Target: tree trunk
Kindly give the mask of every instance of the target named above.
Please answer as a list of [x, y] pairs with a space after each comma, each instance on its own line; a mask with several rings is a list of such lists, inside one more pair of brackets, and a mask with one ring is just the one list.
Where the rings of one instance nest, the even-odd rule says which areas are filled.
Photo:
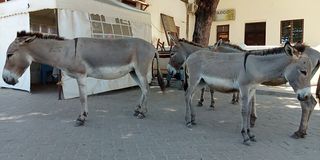
[[219, 0], [196, 0], [196, 4], [198, 5], [198, 9], [195, 13], [196, 20], [195, 18], [195, 26], [193, 36], [193, 42], [194, 42], [207, 46], [209, 42], [211, 27], [214, 16]]

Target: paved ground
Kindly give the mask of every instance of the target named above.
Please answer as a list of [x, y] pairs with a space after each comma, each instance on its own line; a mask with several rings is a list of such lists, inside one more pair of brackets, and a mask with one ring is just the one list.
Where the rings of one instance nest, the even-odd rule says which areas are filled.
[[[7, 89], [0, 89], [0, 160], [83, 160], [87, 159], [94, 160], [230, 160], [275, 160], [279, 159], [302, 160], [311, 160], [318, 159], [320, 155], [320, 113], [318, 105], [312, 116], [307, 138], [296, 140], [289, 137], [297, 128], [300, 120], [300, 110], [298, 102], [293, 95], [286, 93], [278, 93], [266, 90], [258, 91], [257, 101], [259, 118], [253, 131], [256, 135], [258, 141], [251, 146], [242, 145], [242, 138], [240, 134], [240, 110], [239, 105], [230, 105], [231, 95], [215, 93], [216, 101], [216, 111], [209, 110], [205, 107], [196, 107], [198, 125], [191, 130], [184, 127], [184, 103], [183, 92], [174, 88], [169, 89], [166, 94], [162, 95], [157, 88], [152, 88], [149, 100], [150, 110], [146, 119], [142, 120], [137, 119], [132, 116], [140, 91], [136, 88], [122, 90], [89, 97], [89, 119], [85, 127], [74, 127], [74, 119], [78, 116], [79, 106], [79, 100], [77, 99], [59, 101], [53, 88], [42, 89], [36, 90], [31, 94], [24, 92]], [[206, 100], [206, 105], [210, 104]]]

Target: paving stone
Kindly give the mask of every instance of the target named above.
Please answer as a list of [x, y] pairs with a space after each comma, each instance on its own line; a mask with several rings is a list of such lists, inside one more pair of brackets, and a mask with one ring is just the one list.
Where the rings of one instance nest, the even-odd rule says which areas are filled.
[[[148, 99], [149, 111], [146, 118], [141, 120], [132, 116], [135, 107], [140, 97], [140, 90], [136, 87], [88, 97], [89, 117], [84, 127], [74, 127], [75, 120], [79, 113], [80, 109], [79, 99], [57, 101], [56, 89], [51, 86], [39, 88], [30, 93], [8, 89], [0, 89], [0, 160], [81, 160], [145, 160], [224, 160], [243, 159], [248, 160], [263, 159], [267, 160], [276, 159], [318, 159], [320, 151], [320, 113], [318, 105], [310, 118], [308, 133], [305, 139], [296, 140], [289, 137], [299, 126], [301, 110], [295, 95], [270, 91], [258, 91], [256, 103], [258, 115], [257, 126], [251, 130], [256, 136], [258, 141], [250, 146], [243, 146], [240, 131], [240, 106], [229, 104], [233, 95], [229, 94], [214, 93], [216, 105], [215, 111], [209, 110], [205, 107], [196, 107], [199, 92], [194, 97], [193, 104], [195, 108], [197, 125], [190, 129], [185, 128], [184, 115], [185, 111], [184, 92], [173, 87], [164, 94], [159, 93], [159, 88], [151, 87]], [[205, 106], [209, 106], [209, 92], [205, 92]]]

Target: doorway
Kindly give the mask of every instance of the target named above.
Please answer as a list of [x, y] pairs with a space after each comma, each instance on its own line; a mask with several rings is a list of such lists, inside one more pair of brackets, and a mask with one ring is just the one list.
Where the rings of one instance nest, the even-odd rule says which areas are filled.
[[[41, 33], [47, 35], [58, 35], [57, 20], [57, 15], [56, 10], [52, 9], [47, 9], [38, 11], [32, 12], [30, 12], [30, 31], [32, 32], [36, 32]], [[33, 62], [30, 67], [31, 77], [31, 90], [32, 90], [39, 85], [43, 85], [56, 84], [58, 80], [57, 78], [52, 75], [53, 69], [53, 67], [45, 64], [42, 64]]]

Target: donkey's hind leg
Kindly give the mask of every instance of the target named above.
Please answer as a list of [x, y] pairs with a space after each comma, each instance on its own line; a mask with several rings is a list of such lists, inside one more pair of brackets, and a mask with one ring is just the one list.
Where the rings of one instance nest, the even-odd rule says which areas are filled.
[[146, 118], [145, 117], [145, 115], [147, 111], [147, 95], [149, 90], [149, 86], [147, 81], [146, 76], [141, 76], [141, 74], [140, 73], [138, 77], [138, 74], [136, 72], [132, 71], [133, 72], [130, 72], [131, 77], [134, 79], [139, 86], [142, 92], [142, 93], [139, 104], [135, 110], [134, 111], [134, 116], [135, 116], [140, 119]]
[[84, 125], [86, 119], [88, 115], [87, 97], [86, 86], [86, 76], [82, 76], [78, 78], [77, 77], [78, 88], [79, 86], [80, 101], [82, 108], [81, 106], [81, 111], [79, 116], [76, 121], [76, 126], [80, 126]]
[[[256, 109], [252, 106], [254, 106], [255, 90], [253, 89], [250, 93], [249, 109], [250, 117], [249, 115], [247, 122], [249, 127], [250, 126], [251, 128], [252, 118], [251, 120], [252, 116], [252, 112], [253, 113], [252, 109]], [[247, 133], [250, 139], [250, 141], [256, 142], [256, 140], [255, 135], [252, 134], [248, 128]]]
[[210, 106], [208, 107], [214, 109], [214, 105], [215, 103], [213, 95], [214, 94], [214, 90], [211, 88], [210, 88], [211, 102]]
[[200, 81], [200, 79], [193, 79], [191, 76], [189, 82], [188, 87], [185, 94], [186, 108], [186, 116], [185, 114], [186, 126], [189, 128], [193, 127], [191, 126], [196, 124], [195, 121], [195, 114], [194, 109], [191, 104], [193, 95], [194, 95], [195, 90], [196, 90], [198, 85]]
[[203, 107], [204, 97], [205, 88], [202, 88], [201, 91], [200, 99], [197, 106], [201, 107], [202, 105]]
[[250, 126], [252, 129], [255, 125], [255, 122], [257, 118], [257, 116], [255, 102], [256, 98], [255, 100], [256, 96], [254, 94], [251, 101], [251, 108], [252, 106], [250, 117]]
[[234, 92], [233, 95], [231, 103], [234, 104], [238, 104], [239, 102], [239, 92]]

